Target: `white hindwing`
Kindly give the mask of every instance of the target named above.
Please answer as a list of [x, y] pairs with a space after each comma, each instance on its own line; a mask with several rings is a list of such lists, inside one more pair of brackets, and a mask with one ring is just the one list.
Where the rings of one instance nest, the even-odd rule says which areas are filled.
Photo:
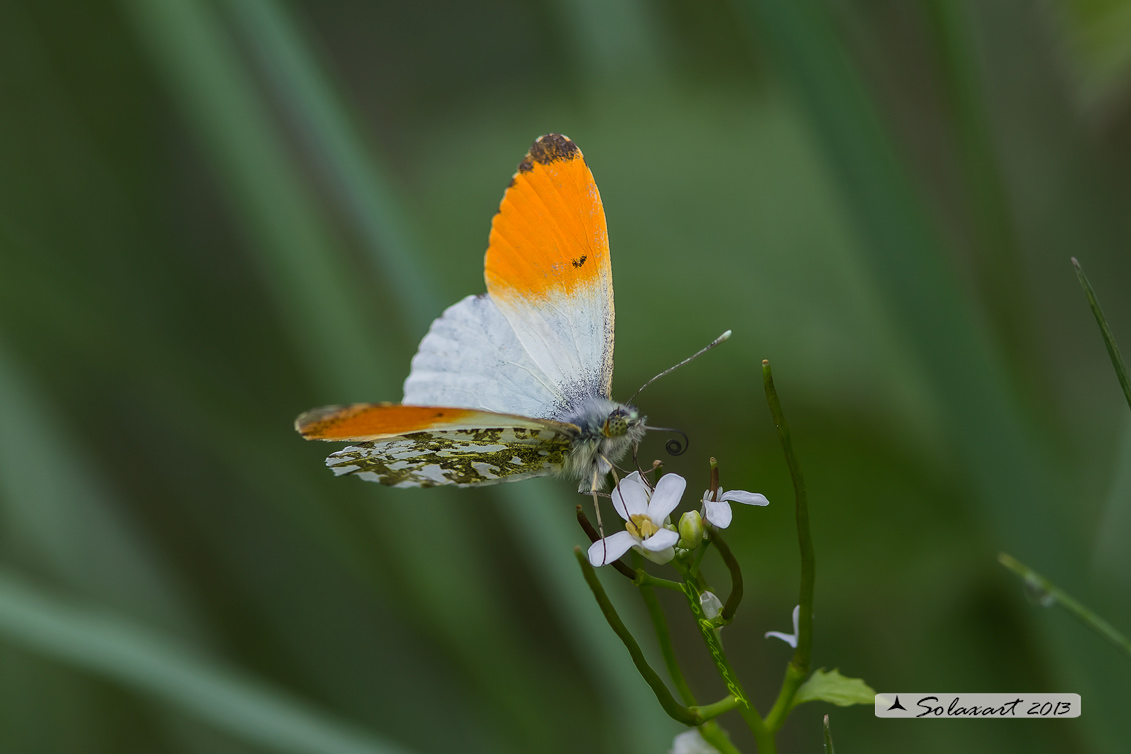
[[360, 443], [331, 454], [326, 463], [337, 475], [352, 474], [364, 479], [395, 487], [429, 487], [439, 485], [471, 486], [518, 480], [562, 472], [575, 428], [548, 422], [543, 426], [531, 421], [528, 426], [483, 427], [472, 429], [420, 431], [375, 442]]

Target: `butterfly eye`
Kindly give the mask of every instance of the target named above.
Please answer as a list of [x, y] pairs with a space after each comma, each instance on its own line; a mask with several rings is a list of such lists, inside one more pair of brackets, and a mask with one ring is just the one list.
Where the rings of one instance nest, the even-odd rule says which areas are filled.
[[610, 415], [602, 427], [602, 434], [607, 437], [620, 437], [626, 435], [628, 431], [628, 417], [624, 412], [619, 410]]

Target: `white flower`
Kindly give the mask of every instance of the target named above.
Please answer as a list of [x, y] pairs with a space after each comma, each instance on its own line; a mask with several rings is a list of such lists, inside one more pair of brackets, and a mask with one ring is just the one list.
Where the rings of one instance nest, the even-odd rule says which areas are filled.
[[740, 490], [725, 491], [720, 487], [712, 498], [710, 490], [705, 491], [702, 498], [703, 506], [703, 515], [711, 524], [720, 529], [728, 527], [732, 519], [732, 512], [728, 502], [735, 502], [749, 505], [764, 506], [768, 505], [769, 501], [764, 495]]
[[704, 739], [698, 728], [692, 728], [677, 735], [673, 741], [673, 745], [668, 754], [719, 754], [718, 750]]
[[635, 548], [648, 558], [658, 563], [666, 563], [674, 557], [674, 546], [680, 537], [677, 533], [664, 527], [666, 519], [678, 504], [686, 486], [686, 481], [678, 475], [670, 474], [661, 477], [654, 490], [650, 490], [638, 471], [622, 479], [613, 492], [612, 497], [615, 510], [626, 522], [625, 529], [592, 543], [588, 551], [589, 562], [595, 566], [605, 565], [618, 559], [631, 548]]
[[794, 608], [792, 615], [793, 627], [793, 634], [787, 634], [772, 631], [765, 634], [765, 638], [773, 637], [778, 638], [786, 642], [793, 648], [797, 647], [799, 632], [799, 615], [800, 607], [799, 605]]

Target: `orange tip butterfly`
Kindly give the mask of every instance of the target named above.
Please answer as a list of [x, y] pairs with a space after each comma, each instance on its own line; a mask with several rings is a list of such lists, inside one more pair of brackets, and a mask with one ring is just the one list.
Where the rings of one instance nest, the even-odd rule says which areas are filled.
[[537, 139], [514, 175], [493, 220], [485, 262], [486, 294], [469, 296], [449, 308], [431, 326], [412, 361], [401, 404], [385, 403], [322, 407], [298, 416], [294, 427], [306, 439], [352, 442], [351, 446], [330, 455], [326, 464], [338, 475], [350, 474], [393, 487], [474, 486], [555, 474], [578, 478], [580, 492], [598, 490], [615, 463], [645, 435], [644, 417], [632, 406], [611, 401], [614, 331], [612, 275], [605, 217], [598, 189], [578, 147], [564, 135], [548, 134]]

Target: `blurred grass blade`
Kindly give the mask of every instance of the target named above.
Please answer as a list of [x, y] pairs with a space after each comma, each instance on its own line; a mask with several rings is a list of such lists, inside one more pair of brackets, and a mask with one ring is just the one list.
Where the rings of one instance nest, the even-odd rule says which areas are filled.
[[[1087, 559], [1077, 511], [1054, 494], [1060, 487], [1056, 464], [1050, 463], [1049, 437], [1040, 434], [1045, 418], [1026, 413], [1040, 403], [1022, 403], [1029, 387], [1012, 383], [1000, 355], [1007, 350], [992, 341], [969, 298], [962, 289], [916, 189], [834, 23], [834, 5], [817, 0], [746, 0], [754, 29], [786, 81], [808, 121], [859, 236], [858, 249], [908, 353], [930, 393], [948, 445], [955, 449], [955, 465], [968, 480], [968, 515], [985, 518], [989, 540], [1012, 552], [1040, 552], [1046, 563], [1072, 584], [1083, 580]], [[1082, 648], [1059, 626], [1041, 625], [1040, 647], [1050, 672], [1086, 664]], [[1083, 693], [1093, 693], [1103, 708], [1093, 719], [1101, 737], [1119, 738], [1115, 698], [1102, 692], [1100, 680], [1072, 678]]]
[[1077, 260], [1073, 256], [1071, 260], [1080, 284], [1084, 291], [1090, 307], [1098, 325], [1118, 380], [1126, 400], [1131, 408], [1131, 382], [1129, 382], [1127, 372], [1117, 345], [1106, 320], [1094, 291], [1088, 279]]
[[1041, 606], [1046, 607], [1057, 604], [1080, 622], [1121, 650], [1131, 659], [1131, 641], [1109, 623], [1038, 573], [1006, 553], [1000, 553], [998, 559], [1001, 564], [1021, 578], [1026, 588], [1031, 590]]
[[385, 165], [373, 151], [367, 149], [322, 71], [285, 5], [265, 0], [227, 0], [226, 4], [235, 19], [243, 38], [258, 58], [261, 71], [292, 120], [298, 124], [297, 135], [314, 155], [316, 166], [325, 171], [355, 226], [359, 229], [378, 268], [376, 279], [384, 282], [385, 294], [410, 324], [409, 330], [423, 332], [442, 307], [410, 251], [415, 245], [404, 218], [408, 215], [389, 179]]
[[221, 176], [220, 187], [230, 191], [237, 222], [248, 225], [257, 242], [251, 244], [275, 297], [277, 309], [327, 396], [339, 401], [370, 400], [383, 385], [391, 390], [394, 382], [375, 354], [383, 351], [384, 335], [366, 325], [362, 291], [344, 263], [346, 256], [318, 213], [259, 95], [208, 4], [185, 0], [153, 3], [148, 0], [120, 0], [128, 17], [135, 21], [138, 36], [191, 125], [197, 130], [205, 153]]
[[947, 105], [945, 114], [954, 133], [967, 214], [976, 231], [963, 240], [976, 246], [969, 258], [979, 271], [975, 277], [988, 311], [999, 331], [1016, 335], [1002, 341], [1001, 346], [1009, 350], [1014, 364], [1029, 365], [1034, 358], [1031, 341], [1021, 336], [1029, 331], [1026, 320], [1029, 310], [1025, 287], [1013, 284], [1023, 268], [1023, 259], [995, 145], [990, 114], [987, 110], [983, 80], [978, 69], [979, 57], [973, 31], [975, 15], [967, 3], [950, 0], [930, 0], [923, 6], [931, 21], [926, 28], [931, 30]]
[[962, 451], [961, 463], [970, 473], [982, 503], [971, 510], [991, 517], [998, 540], [1024, 551], [1040, 549], [1066, 574], [1081, 563], [1081, 544], [1064, 535], [1076, 529], [1063, 521], [1064, 509], [1050, 503], [1049, 466], [1036, 461], [1039, 453], [1013, 386], [1009, 384], [995, 345], [991, 343], [960, 291], [954, 270], [950, 267], [913, 184], [894, 151], [893, 144], [833, 24], [828, 6], [816, 0], [746, 0], [761, 38], [792, 85], [840, 188], [841, 197], [857, 224], [861, 254], [931, 392], [954, 446]]
[[0, 340], [0, 441], [0, 517], [7, 556], [56, 577], [87, 597], [188, 634], [194, 633], [191, 609], [178, 598], [178, 590], [166, 565], [119, 507], [96, 472], [93, 460], [10, 357], [5, 344]]
[[408, 754], [405, 749], [328, 717], [277, 690], [217, 665], [133, 624], [46, 595], [7, 572], [0, 570], [0, 634], [10, 643], [80, 667], [127, 686], [141, 694], [153, 696], [253, 744], [290, 754]]

